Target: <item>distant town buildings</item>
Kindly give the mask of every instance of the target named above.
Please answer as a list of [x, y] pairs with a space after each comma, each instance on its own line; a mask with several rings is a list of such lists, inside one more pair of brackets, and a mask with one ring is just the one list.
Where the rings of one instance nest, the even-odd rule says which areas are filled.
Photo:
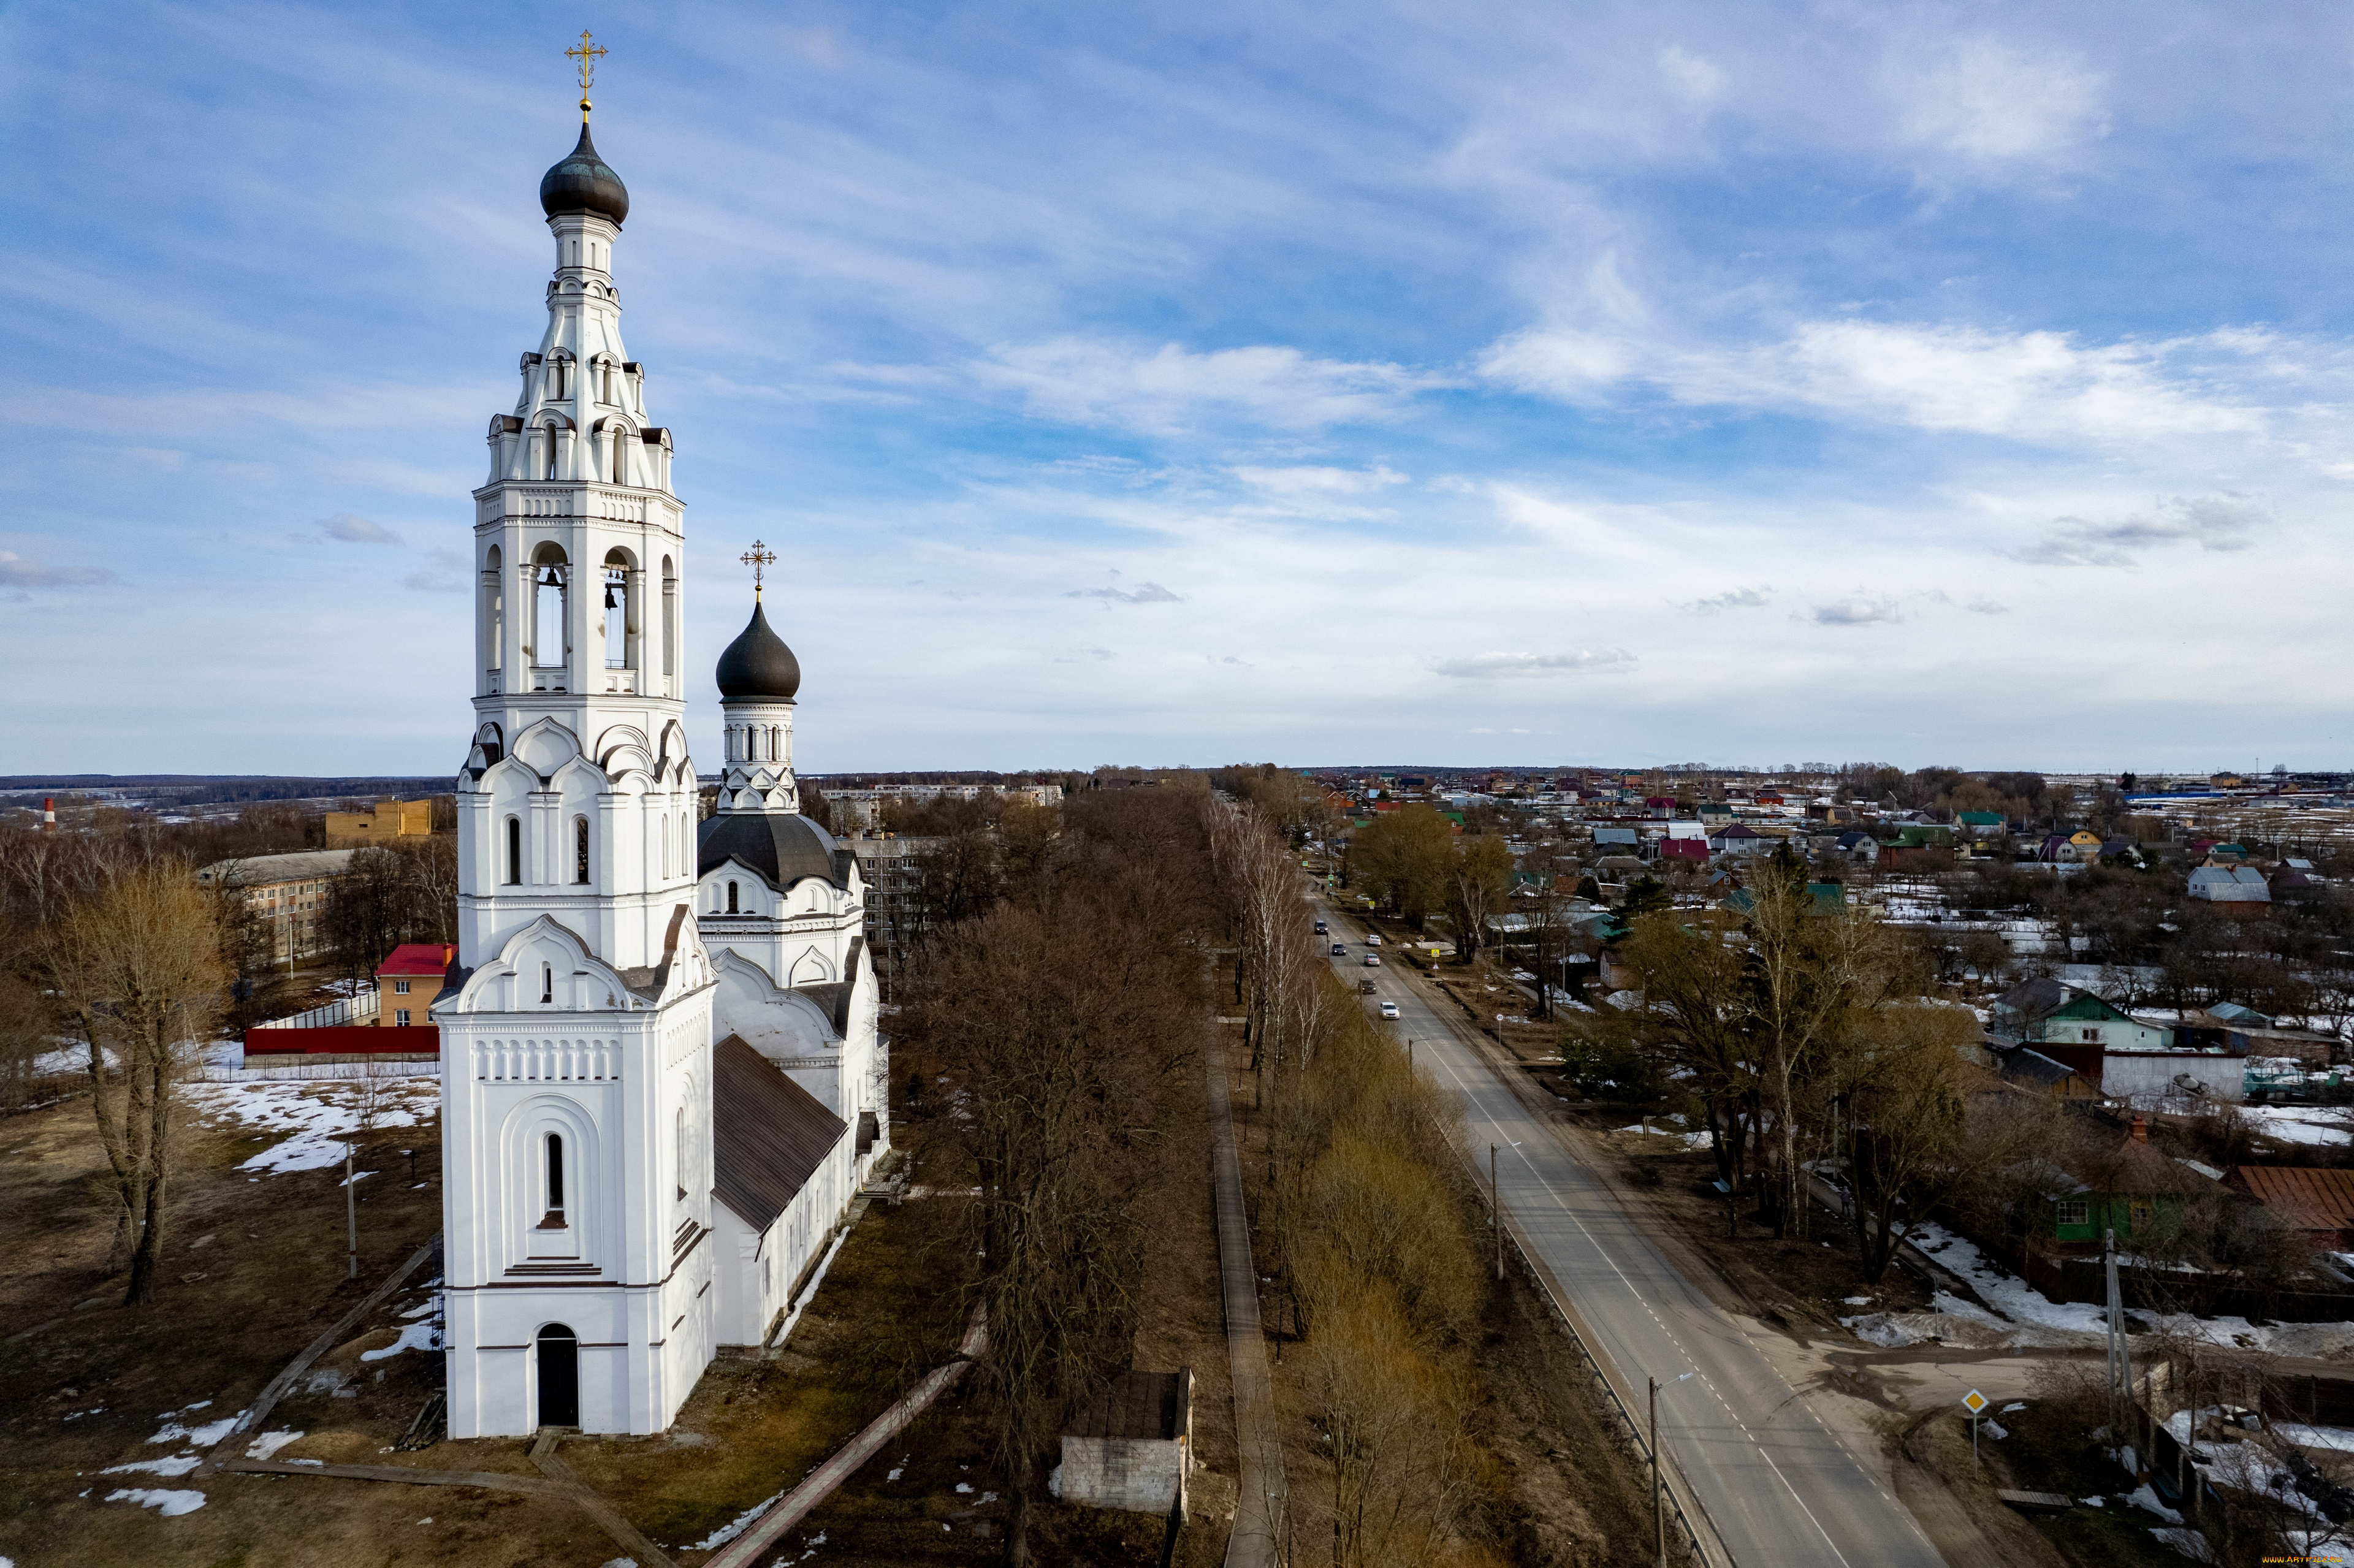
[[335, 850], [391, 843], [404, 838], [422, 841], [432, 833], [432, 803], [429, 799], [405, 801], [397, 799], [380, 802], [364, 811], [329, 811], [323, 816], [326, 848]]
[[941, 800], [974, 800], [989, 794], [1049, 807], [1060, 805], [1065, 793], [1061, 784], [974, 785], [970, 784], [887, 784], [863, 788], [827, 789], [825, 794], [835, 832], [847, 833], [881, 827], [885, 810], [894, 804], [916, 806]]
[[332, 883], [347, 873], [355, 852], [349, 849], [300, 852], [225, 860], [201, 868], [196, 875], [200, 885], [241, 893], [248, 908], [271, 925], [274, 962], [288, 963], [314, 955], [321, 949], [321, 920]]

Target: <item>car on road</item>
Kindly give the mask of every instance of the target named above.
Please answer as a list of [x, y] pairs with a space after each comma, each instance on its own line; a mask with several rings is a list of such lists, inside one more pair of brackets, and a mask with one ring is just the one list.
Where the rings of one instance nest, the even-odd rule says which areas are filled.
[[1396, 1020], [1401, 1016], [1398, 1003], [1385, 1000], [1379, 1004], [1379, 1016], [1385, 1020]]
[[1379, 956], [1368, 953], [1363, 958], [1363, 962], [1364, 967], [1374, 968], [1382, 966], [1382, 960]]
[[1383, 939], [1377, 932], [1367, 934], [1365, 938], [1366, 944], [1371, 947], [1378, 947], [1383, 945]]
[[1315, 935], [1322, 936], [1330, 934], [1328, 924], [1325, 920], [1320, 919], [1314, 922], [1313, 931]]
[[1333, 941], [1331, 947], [1331, 955], [1335, 956], [1341, 956], [1345, 954], [1347, 950], [1346, 944], [1339, 941]]
[[1376, 991], [1375, 983], [1370, 976], [1360, 980], [1359, 990], [1362, 994], [1372, 995]]

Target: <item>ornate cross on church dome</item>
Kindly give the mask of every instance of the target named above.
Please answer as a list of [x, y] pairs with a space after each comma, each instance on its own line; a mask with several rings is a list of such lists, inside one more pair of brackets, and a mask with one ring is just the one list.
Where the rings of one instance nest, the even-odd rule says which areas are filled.
[[578, 45], [565, 51], [567, 57], [576, 60], [578, 69], [578, 79], [582, 96], [579, 105], [585, 122], [591, 108], [588, 92], [593, 81], [595, 63], [609, 52], [604, 47], [593, 45], [591, 33], [584, 28]]
[[739, 557], [740, 561], [754, 567], [756, 589], [756, 604], [760, 600], [765, 566], [775, 563], [778, 556], [765, 547], [761, 541], [756, 540], [751, 549]]

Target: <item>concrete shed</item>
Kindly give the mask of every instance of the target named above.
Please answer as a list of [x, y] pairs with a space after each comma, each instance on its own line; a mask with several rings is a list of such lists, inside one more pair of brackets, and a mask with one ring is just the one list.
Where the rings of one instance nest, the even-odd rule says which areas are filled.
[[1190, 1453], [1192, 1378], [1190, 1368], [1172, 1372], [1132, 1371], [1115, 1378], [1100, 1396], [1076, 1412], [1062, 1435], [1056, 1493], [1065, 1501], [1109, 1510], [1161, 1514], [1184, 1508]]

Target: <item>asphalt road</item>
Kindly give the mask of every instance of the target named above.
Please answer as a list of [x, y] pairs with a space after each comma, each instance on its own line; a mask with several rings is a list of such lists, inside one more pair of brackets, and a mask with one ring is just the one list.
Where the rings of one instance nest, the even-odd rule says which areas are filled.
[[1887, 1486], [1878, 1455], [1857, 1452], [1824, 1424], [1769, 1361], [1745, 1329], [1687, 1281], [1620, 1206], [1604, 1181], [1577, 1159], [1471, 1043], [1469, 1021], [1452, 1001], [1429, 1000], [1403, 967], [1364, 969], [1362, 927], [1318, 905], [1348, 953], [1331, 959], [1347, 982], [1375, 977], [1378, 1001], [1396, 1001], [1419, 1067], [1459, 1096], [1484, 1181], [1489, 1144], [1497, 1146], [1501, 1207], [1522, 1243], [1571, 1307], [1628, 1406], [1641, 1419], [1647, 1378], [1692, 1377], [1659, 1393], [1660, 1439], [1688, 1508], [1698, 1504], [1700, 1527], [1738, 1568], [1830, 1564], [1852, 1568], [1943, 1568], [1943, 1558]]

